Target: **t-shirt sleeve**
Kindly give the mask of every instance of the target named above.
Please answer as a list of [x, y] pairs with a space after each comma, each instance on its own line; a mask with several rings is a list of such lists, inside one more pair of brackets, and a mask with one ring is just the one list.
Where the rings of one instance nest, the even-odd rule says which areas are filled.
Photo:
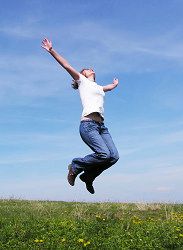
[[103, 86], [99, 85], [97, 85], [99, 90], [105, 95], [105, 93], [103, 89]]
[[84, 83], [85, 77], [81, 74], [79, 74], [79, 79], [74, 81], [77, 83], [78, 83], [79, 86], [83, 81]]

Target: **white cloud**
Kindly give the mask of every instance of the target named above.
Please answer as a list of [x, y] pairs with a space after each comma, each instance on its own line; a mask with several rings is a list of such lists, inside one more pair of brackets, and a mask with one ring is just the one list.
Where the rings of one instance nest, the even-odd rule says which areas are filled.
[[160, 186], [155, 189], [159, 192], [169, 192], [175, 190], [173, 188], [165, 186]]
[[[101, 24], [89, 21], [84, 23], [76, 24], [68, 28], [69, 35], [73, 37], [73, 41], [78, 43], [81, 42], [82, 51], [83, 51], [81, 60], [86, 63], [88, 57], [91, 63], [97, 65], [101, 72], [105, 73], [110, 71], [112, 62], [112, 69], [120, 72], [143, 72], [154, 71], [165, 68], [174, 67], [173, 62], [178, 62], [177, 66], [182, 63], [183, 53], [182, 39], [179, 39], [180, 30], [170, 31], [164, 34], [158, 34], [148, 37], [142, 34], [141, 35], [124, 30], [110, 29]], [[79, 58], [80, 50], [74, 53], [74, 58]], [[88, 48], [88, 43], [96, 44], [89, 49]], [[83, 34], [87, 34], [84, 38]]]
[[[44, 97], [55, 96], [62, 93], [64, 91], [65, 95], [71, 88], [70, 85], [69, 78], [63, 69], [59, 68], [59, 66], [52, 62], [50, 58], [48, 59], [47, 55], [43, 56], [35, 56], [29, 55], [23, 56], [17, 55], [12, 61], [12, 57], [7, 55], [8, 56], [2, 56], [0, 60], [0, 67], [4, 73], [3, 72], [1, 76], [0, 83], [1, 97], [6, 97], [6, 99], [9, 95], [12, 99], [16, 98], [27, 97], [31, 98], [38, 97]], [[68, 85], [70, 88], [69, 90]]]
[[105, 194], [108, 193], [110, 199], [115, 199], [121, 201], [125, 200], [137, 201], [141, 200], [148, 201], [172, 201], [170, 202], [178, 201], [182, 201], [182, 197], [180, 187], [181, 189], [183, 178], [183, 170], [182, 166], [174, 166], [164, 168], [166, 167], [152, 169], [144, 173], [140, 173], [122, 174], [121, 173], [108, 175], [107, 174], [101, 177], [100, 184], [100, 195], [105, 197]]
[[[124, 152], [125, 156], [127, 154], [132, 154], [137, 151], [145, 151], [151, 148], [168, 148], [179, 143], [183, 143], [183, 134], [182, 125], [183, 123], [181, 119], [180, 120], [174, 121], [158, 122], [160, 121], [151, 121], [144, 123], [143, 120], [141, 125], [141, 123], [137, 123], [133, 126], [127, 125], [125, 126], [121, 129], [121, 125], [117, 126], [117, 128], [122, 130], [121, 134], [117, 136], [116, 140], [121, 147], [121, 152], [125, 151]], [[177, 154], [179, 150], [177, 148]], [[121, 142], [123, 142], [122, 144], [121, 146]]]
[[183, 182], [182, 181], [183, 171], [182, 167], [175, 166], [175, 167], [150, 171], [148, 173], [130, 174], [115, 174], [108, 170], [108, 173], [103, 174], [95, 181], [94, 186], [96, 191], [95, 195], [89, 194], [85, 188], [85, 184], [80, 182], [79, 178], [76, 179], [76, 183], [74, 187], [70, 187], [67, 181], [65, 172], [65, 177], [52, 174], [49, 177], [49, 179], [44, 176], [41, 178], [40, 176], [34, 177], [29, 177], [29, 180], [22, 180], [21, 182], [11, 181], [11, 183], [3, 183], [0, 196], [11, 197], [9, 196], [21, 197], [28, 199], [47, 199], [54, 200], [77, 201], [107, 201], [134, 202], [138, 201], [151, 202], [175, 202], [177, 201], [182, 202], [182, 197], [180, 188]]
[[[182, 30], [175, 27], [162, 34], [155, 33], [147, 35], [142, 32], [131, 31], [126, 27], [117, 28], [108, 21], [101, 20], [86, 21], [89, 19], [82, 19], [79, 14], [85, 9], [92, 7], [87, 3], [78, 5], [74, 8], [69, 8], [72, 4], [68, 3], [64, 17], [75, 14], [74, 22], [66, 22], [62, 15], [64, 21], [60, 24], [60, 12], [54, 21], [54, 25], [47, 23], [47, 16], [50, 11], [50, 5], [44, 11], [42, 6], [38, 11], [38, 15], [26, 13], [20, 17], [20, 21], [9, 21], [0, 27], [0, 34], [2, 34], [4, 44], [10, 44], [8, 50], [3, 50], [0, 60], [1, 77], [0, 82], [0, 102], [3, 108], [11, 104], [14, 108], [9, 117], [1, 116], [0, 124], [7, 133], [2, 132], [0, 145], [3, 149], [0, 164], [9, 167], [13, 166], [20, 167], [29, 165], [49, 164], [55, 160], [65, 161], [71, 157], [73, 153], [88, 152], [84, 144], [81, 144], [80, 138], [73, 133], [57, 133], [53, 134], [47, 133], [15, 133], [16, 129], [25, 129], [23, 122], [30, 119], [22, 116], [19, 122], [16, 115], [22, 112], [15, 109], [16, 104], [38, 105], [40, 98], [54, 97], [67, 98], [75, 101], [74, 97], [68, 94], [72, 89], [68, 88], [70, 78], [40, 47], [43, 34], [53, 38], [54, 47], [65, 56], [73, 66], [79, 69], [84, 65], [93, 66], [104, 78], [111, 74], [130, 72], [134, 78], [133, 73], [143, 73], [171, 69], [171, 72], [182, 71], [183, 48], [182, 43]], [[170, 116], [165, 123], [138, 124], [134, 118], [136, 126], [131, 127], [126, 126], [126, 133], [119, 134], [121, 126], [121, 120], [116, 132], [116, 140], [119, 146], [121, 158], [112, 172], [108, 172], [96, 182], [97, 194], [93, 197], [87, 193], [82, 183], [78, 184], [74, 189], [69, 187], [65, 179], [53, 176], [53, 181], [49, 178], [41, 181], [37, 179], [23, 180], [18, 185], [15, 181], [8, 187], [7, 183], [3, 183], [4, 194], [24, 195], [26, 197], [37, 197], [41, 198], [52, 197], [56, 199], [87, 199], [92, 201], [96, 199], [101, 200], [109, 199], [118, 200], [141, 198], [153, 199], [153, 196], [167, 200], [169, 195], [180, 197], [178, 186], [182, 187], [181, 181], [182, 175], [181, 169], [182, 153], [180, 145], [183, 141], [182, 123], [170, 122]], [[155, 97], [152, 101], [158, 105], [157, 111], [165, 105], [168, 109], [174, 107], [182, 107], [182, 87], [177, 75], [171, 82], [165, 75], [163, 87], [160, 83], [154, 91]], [[33, 130], [41, 128], [40, 124], [42, 117], [41, 112], [48, 114], [47, 122], [58, 123], [57, 118], [53, 122], [45, 107], [41, 111], [37, 110], [40, 119], [36, 120], [38, 127], [34, 127], [33, 121], [27, 126]], [[64, 154], [60, 154], [62, 146], [59, 144], [64, 141]], [[71, 148], [71, 142], [77, 143], [76, 149]], [[26, 110], [26, 114], [31, 115], [34, 111]], [[58, 106], [66, 105], [64, 101], [60, 101]], [[49, 101], [45, 100], [46, 105], [49, 105]], [[120, 102], [122, 96], [117, 96]], [[1, 110], [6, 114], [6, 108]], [[40, 187], [39, 194], [36, 187]], [[66, 116], [67, 123], [70, 117]], [[60, 195], [60, 189], [64, 190]], [[14, 46], [16, 41], [16, 51]], [[166, 197], [161, 195], [165, 193]], [[37, 4], [36, 0], [33, 5]]]
[[[157, 70], [168, 67], [172, 67], [172, 59], [179, 63], [182, 59], [180, 51], [183, 51], [182, 43], [172, 38], [172, 30], [168, 33], [148, 38], [135, 33], [130, 33], [125, 30], [110, 29], [94, 21], [84, 23], [77, 22], [74, 24], [67, 24], [61, 28], [62, 38], [61, 40], [57, 28], [52, 27], [52, 32], [57, 34], [53, 43], [58, 51], [62, 51], [61, 43], [66, 50], [65, 54], [70, 63], [79, 70], [84, 65], [94, 66], [101, 75], [118, 72], [118, 74], [126, 72], [144, 72]], [[33, 41], [33, 45], [39, 41], [40, 53], [36, 55], [32, 48], [27, 50], [25, 55], [13, 55], [10, 50], [11, 55], [2, 55], [0, 61], [0, 67], [3, 71], [1, 75], [0, 87], [1, 91], [1, 96], [5, 96], [11, 94], [19, 96], [39, 97], [55, 96], [66, 84], [59, 84], [62, 82], [69, 81], [69, 77], [66, 72], [57, 65], [46, 53], [41, 56], [41, 27], [35, 25], [39, 20], [28, 21], [21, 25], [19, 23], [18, 28], [5, 27], [0, 29], [15, 35], [19, 35], [32, 36], [36, 35], [39, 40]], [[180, 107], [181, 102], [179, 100], [176, 106]], [[173, 33], [178, 35], [179, 31]], [[167, 98], [167, 103], [171, 103]], [[165, 103], [167, 94], [164, 98]], [[82, 34], [86, 34], [84, 38]], [[63, 44], [63, 37], [65, 37]], [[177, 98], [172, 97], [177, 100]]]
[[19, 25], [15, 25], [10, 27], [11, 26], [5, 27], [1, 27], [0, 29], [0, 33], [5, 33], [3, 34], [9, 35], [15, 37], [20, 37], [28, 39], [33, 38], [35, 37], [35, 33], [31, 27], [28, 28], [28, 27], [23, 24]]
[[165, 144], [181, 143], [182, 142], [183, 144], [183, 130], [178, 131], [174, 132], [168, 134], [164, 136], [164, 140]]

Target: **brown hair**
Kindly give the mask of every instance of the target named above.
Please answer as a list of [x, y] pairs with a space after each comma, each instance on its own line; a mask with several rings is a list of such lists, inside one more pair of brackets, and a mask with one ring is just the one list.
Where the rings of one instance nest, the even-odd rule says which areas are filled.
[[[79, 86], [78, 85], [77, 81], [74, 80], [73, 79], [71, 84], [73, 89], [76, 89], [74, 90], [78, 89]], [[83, 68], [80, 72], [80, 74], [85, 75], [83, 74], [84, 70], [87, 70], [89, 68]], [[94, 77], [94, 82], [95, 80], [95, 75]]]

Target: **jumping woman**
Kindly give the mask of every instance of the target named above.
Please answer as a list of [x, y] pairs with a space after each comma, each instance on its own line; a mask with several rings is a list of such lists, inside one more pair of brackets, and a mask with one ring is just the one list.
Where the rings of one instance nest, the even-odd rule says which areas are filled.
[[95, 73], [93, 69], [89, 68], [84, 68], [79, 72], [70, 65], [66, 59], [65, 59], [54, 50], [52, 46], [52, 42], [45, 38], [42, 42], [42, 46], [48, 53], [54, 57], [57, 62], [69, 73], [73, 79], [72, 87], [79, 90], [79, 92], [83, 108], [80, 125], [80, 134], [82, 139], [91, 149], [94, 153], [88, 155], [82, 158], [74, 158], [68, 168], [69, 170], [67, 178], [70, 185], [74, 187], [75, 180], [78, 174], [82, 173], [79, 177], [86, 185], [87, 190], [92, 194], [94, 194], [93, 182], [97, 176], [99, 176], [102, 172], [110, 167], [118, 161], [119, 155], [111, 136], [107, 128], [104, 124], [104, 108], [103, 108], [105, 92], [113, 90], [118, 84], [118, 79], [115, 78], [112, 83], [105, 86], [98, 85], [95, 81]]

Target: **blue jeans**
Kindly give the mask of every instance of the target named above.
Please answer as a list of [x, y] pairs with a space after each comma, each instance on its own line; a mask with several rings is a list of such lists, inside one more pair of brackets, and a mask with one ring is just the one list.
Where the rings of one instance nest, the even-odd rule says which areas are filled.
[[72, 161], [72, 168], [74, 172], [74, 173], [78, 174], [84, 171], [85, 177], [91, 181], [92, 181], [98, 176], [105, 170], [107, 169], [117, 162], [119, 158], [119, 155], [111, 136], [108, 130], [105, 126], [103, 122], [98, 122], [91, 120], [87, 121], [81, 121], [80, 126], [80, 134], [83, 141], [91, 148], [94, 153], [88, 155], [83, 158], [74, 158]]

